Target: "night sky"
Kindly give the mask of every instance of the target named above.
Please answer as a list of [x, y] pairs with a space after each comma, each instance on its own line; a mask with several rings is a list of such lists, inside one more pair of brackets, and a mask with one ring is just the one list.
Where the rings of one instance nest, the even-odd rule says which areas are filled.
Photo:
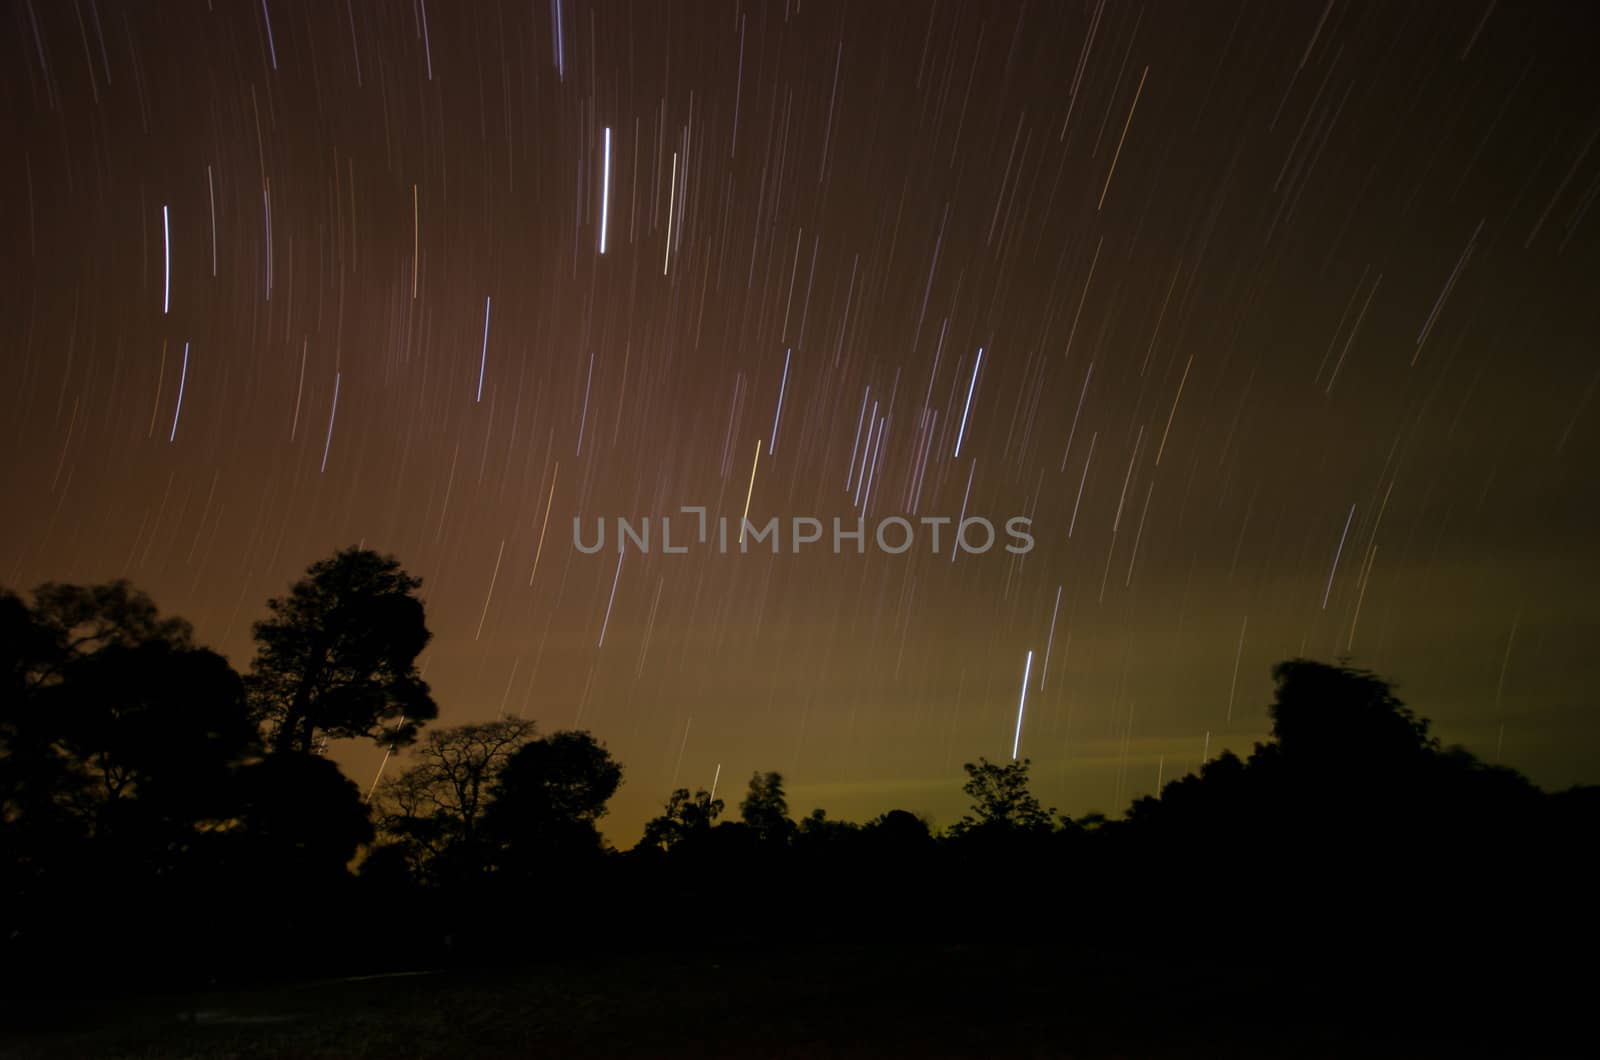
[[[794, 809], [862, 819], [898, 806], [948, 822], [962, 811], [961, 762], [1011, 757], [1026, 670], [1021, 742], [1042, 798], [1065, 812], [1113, 811], [1221, 750], [1264, 737], [1272, 662], [1301, 654], [1380, 670], [1443, 736], [1552, 787], [1600, 780], [1590, 689], [1600, 674], [1595, 613], [1600, 302], [1597, 24], [1585, 5], [1476, 3], [593, 3], [586, 0], [188, 0], [8, 0], [0, 32], [0, 425], [4, 438], [0, 584], [131, 579], [244, 669], [251, 624], [309, 563], [356, 542], [396, 555], [423, 583], [434, 640], [422, 658], [446, 725], [512, 714], [595, 731], [627, 767], [607, 832], [626, 846], [673, 786], [712, 786], [734, 802], [753, 769], [784, 771]], [[660, 553], [576, 550], [572, 519], [660, 518], [697, 504], [737, 524], [748, 499], [750, 521], [783, 520], [783, 554]], [[879, 518], [1030, 516], [1035, 550], [956, 555], [923, 524], [903, 556], [869, 543]], [[790, 518], [854, 519], [866, 512], [867, 551], [789, 550]], [[328, 749], [365, 790], [383, 753], [364, 743]]]

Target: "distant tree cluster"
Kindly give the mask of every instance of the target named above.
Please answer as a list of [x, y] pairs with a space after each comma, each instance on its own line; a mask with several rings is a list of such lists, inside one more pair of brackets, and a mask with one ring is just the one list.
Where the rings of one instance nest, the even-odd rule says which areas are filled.
[[[902, 809], [861, 824], [833, 819], [819, 808], [796, 820], [780, 773], [754, 772], [733, 819], [708, 791], [675, 789], [629, 852], [611, 850], [597, 827], [623, 778], [622, 766], [586, 731], [542, 733], [521, 718], [425, 729], [439, 712], [415, 664], [429, 637], [418, 582], [389, 557], [351, 548], [313, 565], [254, 627], [258, 653], [243, 676], [125, 581], [90, 587], [44, 584], [28, 599], [0, 592], [0, 941], [13, 974], [88, 974], [80, 954], [110, 948], [181, 967], [189, 979], [452, 957], [495, 959], [559, 946], [723, 938], [1005, 937], [1026, 914], [1031, 934], [1067, 934], [1078, 943], [1185, 928], [1194, 918], [1263, 918], [1281, 929], [1258, 942], [1409, 938], [1481, 913], [1481, 903], [1528, 900], [1528, 930], [1587, 906], [1576, 891], [1600, 809], [1596, 788], [1547, 795], [1515, 772], [1442, 745], [1381, 677], [1352, 667], [1294, 659], [1276, 666], [1271, 735], [1243, 758], [1228, 751], [1133, 804], [1122, 818], [1061, 816], [1030, 791], [1028, 759], [965, 764], [970, 811], [944, 831]], [[333, 739], [369, 739], [399, 758], [365, 795], [320, 750]]]
[[374, 802], [380, 838], [363, 867], [369, 874], [396, 873], [409, 882], [438, 886], [465, 883], [491, 870], [528, 876], [543, 861], [577, 862], [599, 856], [606, 847], [596, 824], [622, 780], [622, 769], [599, 742], [586, 732], [561, 732], [538, 738], [533, 722], [507, 718], [492, 722], [432, 730], [414, 753], [416, 764], [378, 785]]

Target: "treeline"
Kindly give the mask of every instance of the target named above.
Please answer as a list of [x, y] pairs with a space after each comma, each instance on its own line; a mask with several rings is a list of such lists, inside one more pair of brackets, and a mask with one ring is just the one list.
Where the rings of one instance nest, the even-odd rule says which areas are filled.
[[[702, 790], [674, 790], [631, 851], [611, 850], [597, 828], [624, 769], [588, 732], [542, 733], [523, 719], [424, 729], [438, 711], [414, 664], [429, 638], [415, 580], [391, 558], [353, 548], [312, 566], [253, 629], [258, 652], [243, 676], [127, 584], [39, 587], [30, 601], [0, 593], [0, 829], [4, 964], [14, 984], [204, 982], [529, 958], [596, 948], [790, 940], [1047, 941], [1077, 948], [1226, 950], [1339, 967], [1383, 954], [1432, 966], [1536, 959], [1547, 947], [1592, 938], [1593, 914], [1584, 871], [1600, 817], [1600, 788], [1545, 794], [1519, 774], [1442, 745], [1377, 675], [1298, 659], [1276, 666], [1271, 737], [1242, 758], [1228, 751], [1115, 818], [1062, 816], [1030, 793], [1028, 760], [965, 765], [971, 812], [946, 830], [901, 809], [858, 825], [815, 811], [795, 819], [779, 773], [755, 773], [736, 808]], [[375, 790], [363, 793], [320, 753], [330, 739], [371, 739], [396, 755]]]

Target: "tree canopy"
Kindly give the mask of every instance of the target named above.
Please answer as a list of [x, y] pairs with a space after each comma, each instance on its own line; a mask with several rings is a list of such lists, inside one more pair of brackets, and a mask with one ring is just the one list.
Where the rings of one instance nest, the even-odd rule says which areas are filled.
[[991, 762], [981, 756], [977, 763], [965, 763], [963, 768], [968, 778], [962, 789], [972, 800], [972, 812], [954, 827], [959, 834], [979, 829], [1033, 832], [1050, 829], [1055, 811], [1044, 808], [1028, 788], [1028, 772], [1031, 762], [1026, 758], [1002, 764]]
[[713, 798], [703, 789], [698, 789], [692, 794], [686, 788], [678, 788], [671, 793], [662, 814], [646, 823], [639, 848], [669, 850], [685, 841], [708, 834], [724, 807], [723, 800]]
[[580, 731], [561, 731], [525, 744], [507, 759], [494, 784], [494, 797], [484, 822], [502, 862], [509, 867], [526, 869], [534, 860], [559, 854], [581, 857], [598, 852], [604, 844], [597, 823], [607, 812], [607, 804], [622, 782], [623, 768], [591, 733]]
[[763, 840], [786, 842], [795, 830], [795, 824], [790, 818], [781, 774], [774, 772], [758, 772], [752, 775], [746, 796], [740, 803], [741, 820]]
[[505, 718], [490, 722], [431, 729], [410, 754], [414, 764], [381, 782], [375, 794], [379, 828], [389, 842], [399, 845], [412, 868], [423, 876], [464, 859], [480, 858], [481, 824], [507, 762], [536, 735], [532, 721]]
[[246, 682], [252, 705], [270, 729], [274, 749], [310, 751], [320, 733], [332, 738], [369, 738], [389, 747], [412, 743], [421, 724], [436, 717], [438, 710], [414, 663], [431, 636], [426, 626], [422, 601], [415, 595], [421, 581], [405, 572], [394, 558], [369, 550], [350, 548], [311, 565], [287, 595], [268, 600], [269, 617], [253, 626], [258, 649]]
[[220, 655], [194, 646], [189, 625], [180, 619], [161, 617], [151, 598], [121, 581], [90, 587], [48, 584], [37, 589], [31, 608], [10, 593], [0, 603], [6, 633], [8, 673], [0, 713], [0, 821], [21, 837], [63, 828], [96, 839], [164, 848], [204, 823], [228, 817], [235, 808], [229, 784], [235, 766], [256, 751], [256, 730], [246, 709], [241, 681]]

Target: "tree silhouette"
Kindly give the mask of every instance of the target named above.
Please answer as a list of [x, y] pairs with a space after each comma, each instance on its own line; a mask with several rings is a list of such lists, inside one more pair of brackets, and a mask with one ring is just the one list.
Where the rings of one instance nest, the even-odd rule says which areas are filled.
[[252, 703], [272, 731], [272, 746], [279, 751], [310, 752], [319, 733], [331, 738], [368, 737], [388, 746], [412, 743], [420, 724], [437, 716], [437, 708], [415, 667], [415, 659], [429, 641], [422, 602], [414, 595], [421, 581], [405, 573], [395, 559], [353, 547], [312, 565], [286, 596], [268, 600], [269, 618], [255, 624], [253, 632], [259, 648], [246, 683]]
[[150, 598], [122, 581], [91, 587], [49, 584], [38, 589], [32, 609], [10, 594], [0, 604], [0, 620], [6, 624], [8, 678], [0, 714], [0, 798], [5, 804], [4, 820], [20, 828], [52, 817], [84, 837], [139, 845], [151, 852], [181, 844], [200, 822], [228, 817], [231, 811], [229, 784], [235, 765], [255, 751], [255, 729], [246, 710], [241, 681], [220, 655], [194, 647], [186, 621], [161, 617]]
[[607, 813], [607, 804], [622, 782], [622, 769], [606, 748], [587, 731], [561, 731], [525, 744], [508, 757], [494, 784], [494, 798], [486, 812], [485, 829], [499, 849], [502, 860], [508, 864], [522, 864], [559, 850], [578, 855], [598, 851], [602, 844], [596, 823]]
[[697, 789], [692, 796], [688, 789], [678, 788], [670, 795], [663, 814], [647, 822], [638, 848], [668, 850], [683, 842], [709, 833], [715, 820], [724, 808], [723, 800], [713, 798], [703, 789]]
[[461, 833], [459, 821], [441, 805], [441, 794], [426, 771], [419, 768], [405, 770], [383, 779], [369, 800], [379, 844], [363, 858], [362, 869], [364, 875], [375, 864], [404, 866], [405, 875], [411, 880], [435, 882], [436, 870], [445, 863]]
[[330, 922], [338, 923], [352, 877], [348, 867], [362, 846], [371, 842], [374, 833], [361, 790], [329, 758], [301, 753], [273, 753], [244, 767], [239, 774], [240, 806], [234, 825], [222, 833], [224, 878], [206, 898], [221, 926], [232, 922], [239, 930], [246, 926], [240, 910], [249, 909], [249, 926], [256, 940], [253, 949], [277, 954], [297, 967], [318, 942], [314, 935]]
[[36, 969], [94, 950], [109, 954], [150, 945], [159, 934], [166, 945], [180, 948], [200, 933], [209, 897], [232, 893], [224, 878], [228, 851], [255, 841], [240, 820], [244, 766], [258, 752], [257, 728], [246, 706], [240, 678], [220, 655], [194, 646], [187, 622], [161, 615], [150, 598], [122, 581], [96, 586], [46, 585], [35, 591], [31, 607], [15, 594], [0, 594], [0, 913], [0, 944], [29, 957], [0, 960]]
[[229, 787], [234, 767], [256, 750], [256, 731], [246, 708], [241, 680], [221, 656], [206, 650], [157, 643], [131, 648], [111, 646], [99, 650], [57, 699], [57, 706], [67, 708], [56, 748], [81, 768], [84, 782], [74, 808], [93, 817], [92, 832], [98, 834], [116, 821], [133, 818], [173, 825], [228, 818], [232, 810]]
[[980, 757], [977, 764], [967, 763], [963, 766], [968, 778], [962, 789], [973, 801], [972, 812], [951, 828], [953, 834], [960, 835], [979, 829], [990, 831], [1049, 831], [1055, 809], [1045, 809], [1028, 789], [1029, 759], [1017, 760], [1001, 765]]
[[775, 772], [757, 772], [752, 775], [746, 796], [740, 803], [741, 820], [763, 840], [787, 842], [795, 829], [795, 824], [790, 818], [781, 774]]
[[356, 785], [342, 774], [335, 762], [319, 756], [295, 754], [271, 754], [244, 768], [241, 822], [261, 860], [271, 862], [276, 869], [287, 873], [300, 872], [320, 878], [343, 877], [346, 864], [354, 857], [359, 846], [372, 840], [373, 832], [367, 808]]
[[1439, 749], [1438, 742], [1429, 736], [1429, 722], [1417, 716], [1394, 695], [1391, 684], [1371, 672], [1342, 665], [1335, 666], [1304, 659], [1291, 659], [1272, 668], [1277, 690], [1269, 712], [1273, 722], [1272, 735], [1282, 753], [1308, 766], [1333, 764], [1343, 767], [1359, 762], [1371, 766], [1406, 766]]
[[1322, 873], [1330, 864], [1350, 872], [1375, 870], [1377, 865], [1420, 867], [1421, 835], [1459, 850], [1482, 846], [1523, 829], [1537, 813], [1541, 794], [1515, 771], [1486, 765], [1461, 748], [1444, 749], [1429, 733], [1429, 723], [1405, 706], [1387, 681], [1366, 670], [1294, 658], [1276, 665], [1271, 738], [1242, 759], [1226, 750], [1198, 773], [1167, 784], [1157, 798], [1141, 798], [1129, 809], [1128, 823], [1166, 843], [1227, 847], [1233, 860], [1273, 858], [1278, 865], [1292, 857]]
[[51, 641], [58, 667], [47, 667], [38, 676], [40, 684], [62, 676], [60, 666], [107, 646], [131, 647], [158, 641], [177, 647], [187, 646], [193, 633], [188, 622], [178, 617], [161, 618], [155, 604], [146, 594], [132, 587], [125, 579], [89, 587], [48, 582], [35, 591], [34, 620]]
[[388, 841], [402, 846], [407, 863], [420, 875], [427, 875], [442, 858], [454, 863], [485, 861], [478, 849], [480, 825], [490, 803], [491, 793], [509, 759], [535, 736], [534, 722], [506, 718], [495, 721], [430, 730], [412, 753], [415, 764], [379, 785], [376, 803], [379, 829]]

